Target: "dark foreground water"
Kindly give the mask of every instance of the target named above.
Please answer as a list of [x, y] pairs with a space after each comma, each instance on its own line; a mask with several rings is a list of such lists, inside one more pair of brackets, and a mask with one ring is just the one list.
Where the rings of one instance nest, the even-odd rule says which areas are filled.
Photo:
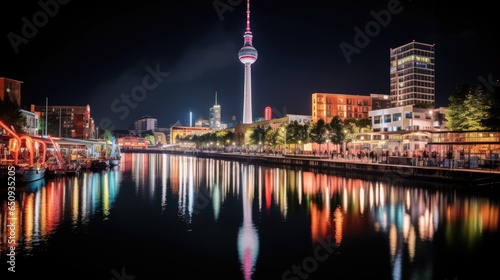
[[104, 279], [108, 280], [177, 279], [415, 279], [499, 279], [500, 211], [498, 199], [463, 194], [446, 189], [420, 188], [396, 176], [386, 176], [376, 180], [350, 178], [235, 162], [160, 154], [123, 154], [120, 167], [104, 172], [84, 172], [78, 177], [49, 178], [25, 187], [20, 186], [9, 196], [4, 186], [0, 194], [0, 244], [2, 279]]

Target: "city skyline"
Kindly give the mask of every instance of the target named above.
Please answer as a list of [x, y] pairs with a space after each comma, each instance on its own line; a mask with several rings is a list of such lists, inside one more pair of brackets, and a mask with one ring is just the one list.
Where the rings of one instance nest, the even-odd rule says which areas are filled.
[[[191, 111], [194, 118], [208, 118], [214, 92], [218, 91], [218, 100], [223, 112], [222, 121], [229, 122], [234, 115], [238, 122], [242, 121], [244, 72], [235, 54], [241, 46], [241, 33], [245, 31], [246, 1], [211, 1], [204, 3], [171, 5], [160, 1], [88, 3], [50, 0], [27, 4], [9, 3], [8, 15], [2, 19], [2, 35], [1, 49], [5, 59], [0, 64], [0, 76], [22, 81], [22, 106], [43, 105], [47, 97], [50, 105], [89, 105], [97, 127], [125, 129], [142, 115], [150, 115], [158, 119], [159, 126], [165, 127], [178, 121], [188, 125]], [[262, 55], [254, 66], [252, 93], [254, 119], [263, 116], [265, 107], [270, 105], [276, 118], [285, 114], [310, 114], [311, 94], [318, 92], [368, 95], [372, 93], [389, 94], [389, 69], [390, 49], [415, 40], [436, 45], [436, 107], [446, 106], [448, 97], [457, 85], [462, 83], [481, 84], [498, 78], [499, 46], [494, 40], [492, 8], [480, 2], [473, 6], [456, 3], [452, 6], [428, 1], [369, 1], [352, 4], [315, 1], [305, 4], [294, 1], [274, 1], [270, 3], [253, 0], [252, 5], [252, 27]]]

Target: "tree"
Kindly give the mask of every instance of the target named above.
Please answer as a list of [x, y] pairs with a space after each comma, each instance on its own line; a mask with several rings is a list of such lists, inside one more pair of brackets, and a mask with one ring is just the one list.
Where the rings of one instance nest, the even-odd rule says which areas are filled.
[[226, 129], [222, 130], [220, 130], [216, 132], [217, 143], [218, 142], [222, 144], [227, 146], [231, 145], [234, 140], [235, 136], [234, 132], [230, 130]]
[[284, 145], [286, 141], [287, 124], [281, 124], [276, 130], [276, 144], [279, 145]]
[[445, 112], [448, 123], [447, 125], [450, 130], [460, 130], [463, 126], [464, 118], [462, 107], [467, 95], [472, 89], [469, 84], [463, 84], [456, 87], [455, 91], [450, 95], [449, 100], [449, 105]]
[[313, 142], [319, 145], [321, 145], [325, 143], [328, 136], [329, 126], [327, 125], [323, 119], [319, 119], [317, 122], [312, 124], [310, 132], [310, 137], [312, 141]]
[[488, 114], [487, 110], [489, 109], [489, 102], [486, 98], [486, 94], [483, 87], [478, 87], [473, 93], [469, 93], [466, 97], [463, 108], [465, 109], [464, 119], [463, 126], [462, 130], [485, 130], [485, 126], [482, 125], [482, 120], [486, 119]]
[[345, 129], [351, 134], [359, 133], [367, 131], [371, 131], [371, 120], [368, 118], [358, 119], [352, 118], [348, 118], [344, 120], [344, 129]]
[[330, 141], [334, 144], [338, 145], [342, 144], [345, 140], [346, 136], [346, 132], [344, 132], [344, 126], [342, 121], [339, 116], [334, 116], [336, 117], [333, 117], [329, 125], [331, 130], [330, 137]]
[[235, 130], [234, 133], [234, 137], [236, 144], [237, 145], [242, 146], [246, 144], [245, 141], [245, 134], [247, 130], [246, 129], [244, 130]]
[[0, 100], [0, 120], [7, 125], [12, 126], [16, 132], [20, 133], [24, 133], [23, 128], [26, 124], [26, 119], [21, 112], [18, 104], [10, 98], [10, 93], [4, 96], [4, 100]]
[[251, 130], [251, 132], [249, 136], [250, 142], [252, 144], [257, 145], [262, 142], [265, 138], [266, 129], [262, 126], [257, 126]]
[[488, 119], [488, 111], [490, 107], [490, 103], [487, 99], [486, 93], [483, 87], [479, 86], [475, 88], [468, 84], [464, 84], [457, 87], [454, 93], [449, 97], [450, 104], [446, 111], [446, 117], [448, 120], [448, 129], [457, 131], [476, 130], [481, 130], [486, 129], [481, 120]]
[[[148, 134], [144, 136], [145, 139], [149, 141], [150, 145], [155, 145], [156, 143], [155, 144], [155, 139], [154, 135]], [[104, 139], [104, 134], [103, 137]]]
[[300, 125], [297, 130], [297, 140], [301, 142], [299, 143], [308, 143], [311, 141], [310, 136], [310, 127], [309, 123], [305, 123], [307, 124]]
[[278, 145], [279, 143], [279, 132], [280, 134], [279, 128], [277, 129], [272, 129], [272, 130], [267, 132], [266, 135], [266, 142], [270, 144], [270, 145], [274, 147]]
[[371, 131], [371, 120], [368, 118], [364, 118], [360, 119], [357, 119], [355, 123], [358, 128], [359, 128], [359, 132], [370, 131]]
[[287, 144], [297, 144], [299, 140], [300, 130], [301, 130], [301, 126], [296, 120], [287, 125]]
[[38, 130], [39, 135], [44, 135], [45, 133], [45, 121], [44, 119], [40, 119], [38, 122], [37, 130]]
[[[109, 130], [105, 129], [103, 133], [101, 133], [101, 138], [107, 140], [109, 143], [113, 139], [113, 135], [112, 134]], [[153, 140], [154, 142], [154, 138], [153, 136]]]
[[500, 86], [494, 86], [486, 92], [486, 99], [490, 101], [489, 108], [486, 110], [488, 114], [487, 117], [480, 123], [490, 130], [500, 130]]
[[59, 112], [57, 111], [49, 111], [47, 115], [47, 134], [53, 136], [60, 136], [60, 119]]
[[202, 145], [199, 135], [189, 135], [181, 139], [181, 142], [187, 142], [194, 143], [197, 149], [198, 148]]

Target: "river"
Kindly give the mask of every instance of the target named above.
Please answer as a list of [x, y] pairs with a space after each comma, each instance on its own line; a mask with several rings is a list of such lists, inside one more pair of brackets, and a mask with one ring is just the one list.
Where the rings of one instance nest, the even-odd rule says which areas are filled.
[[498, 198], [467, 194], [435, 185], [429, 188], [404, 179], [395, 180], [390, 176], [380, 179], [363, 179], [224, 160], [164, 154], [123, 153], [119, 166], [100, 172], [85, 171], [77, 176], [47, 178], [27, 185], [19, 185], [10, 194], [4, 187], [0, 194], [0, 251], [2, 274], [21, 279], [31, 274], [38, 278], [65, 279], [252, 279], [481, 279], [498, 274], [498, 251], [500, 240], [500, 211]]

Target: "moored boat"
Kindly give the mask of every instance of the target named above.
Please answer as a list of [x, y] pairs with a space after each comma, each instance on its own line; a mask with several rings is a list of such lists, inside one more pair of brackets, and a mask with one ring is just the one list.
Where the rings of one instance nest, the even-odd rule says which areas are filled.
[[34, 181], [28, 182], [21, 188], [25, 191], [32, 193], [39, 191], [44, 185], [45, 187], [46, 182], [45, 178], [41, 178], [41, 179]]
[[45, 160], [46, 152], [47, 148], [45, 142], [39, 139], [33, 138], [31, 136], [23, 134], [19, 135], [0, 120], [0, 127], [7, 131], [11, 138], [9, 140], [9, 150], [12, 155], [13, 163], [7, 167], [8, 172], [7, 176], [10, 176], [10, 172], [12, 172], [12, 167], [13, 167], [17, 181], [22, 182], [30, 182], [39, 180], [45, 177], [45, 174], [47, 170]]
[[45, 167], [34, 166], [32, 165], [30, 166], [16, 166], [15, 168], [16, 176], [18, 177], [18, 181], [23, 182], [31, 182], [39, 180], [44, 178], [47, 170]]

